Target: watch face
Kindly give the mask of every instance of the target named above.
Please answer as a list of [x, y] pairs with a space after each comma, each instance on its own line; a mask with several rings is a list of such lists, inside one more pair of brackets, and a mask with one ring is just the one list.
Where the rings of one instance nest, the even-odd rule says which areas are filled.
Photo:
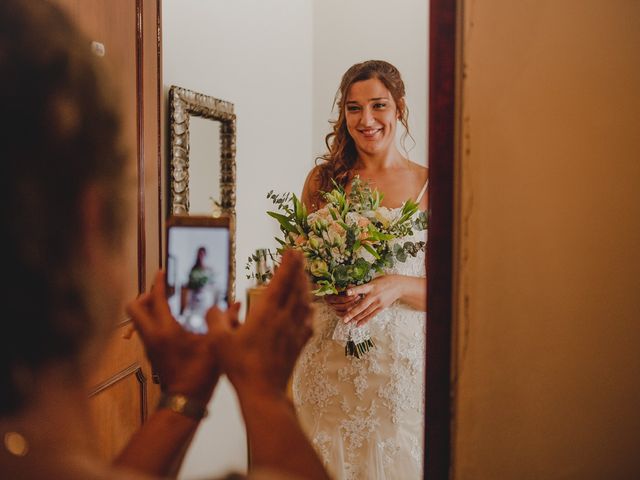
[[198, 420], [207, 416], [208, 412], [206, 406], [194, 401], [183, 395], [177, 394], [173, 395], [162, 396], [159, 406], [160, 408], [164, 407], [173, 411]]
[[187, 404], [187, 399], [183, 396], [175, 396], [177, 397], [173, 397], [173, 403], [175, 408], [180, 410], [180, 411], [184, 410], [184, 409]]

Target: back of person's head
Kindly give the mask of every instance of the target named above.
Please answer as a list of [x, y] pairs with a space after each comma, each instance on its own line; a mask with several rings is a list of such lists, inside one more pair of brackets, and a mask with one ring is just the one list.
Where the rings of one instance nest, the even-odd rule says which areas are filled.
[[0, 177], [0, 220], [3, 224], [2, 275], [6, 286], [1, 290], [0, 381], [0, 416], [12, 414], [28, 404], [31, 380], [44, 366], [75, 359], [97, 329], [87, 297], [83, 261], [83, 236], [81, 222], [82, 200], [89, 186], [98, 186], [111, 193], [112, 202], [107, 203], [99, 219], [107, 241], [118, 243], [122, 234], [118, 188], [125, 166], [125, 159], [119, 142], [119, 117], [98, 73], [89, 43], [58, 8], [43, 0], [1, 0], [0, 5], [0, 150], [2, 173]]

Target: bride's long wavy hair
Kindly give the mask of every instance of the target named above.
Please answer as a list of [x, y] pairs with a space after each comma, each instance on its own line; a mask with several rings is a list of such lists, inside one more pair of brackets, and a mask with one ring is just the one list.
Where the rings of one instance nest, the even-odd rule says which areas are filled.
[[405, 100], [405, 85], [397, 68], [388, 62], [379, 60], [369, 60], [352, 66], [344, 73], [333, 103], [338, 106], [338, 119], [330, 122], [333, 130], [325, 137], [325, 143], [328, 151], [324, 155], [317, 157], [316, 162], [318, 166], [318, 190], [315, 194], [315, 203], [321, 203], [321, 192], [333, 189], [332, 179], [342, 186], [346, 186], [352, 178], [352, 171], [358, 156], [354, 141], [347, 129], [345, 108], [348, 92], [354, 83], [375, 78], [381, 81], [391, 94], [398, 109], [398, 117], [405, 130], [401, 138], [401, 144], [406, 153], [405, 142], [407, 137], [413, 139], [409, 131], [408, 120], [408, 110]]

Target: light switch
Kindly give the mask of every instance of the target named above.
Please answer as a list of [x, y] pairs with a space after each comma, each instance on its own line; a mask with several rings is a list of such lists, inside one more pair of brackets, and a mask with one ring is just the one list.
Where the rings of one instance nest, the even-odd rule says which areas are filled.
[[104, 44], [96, 41], [92, 41], [91, 46], [92, 52], [96, 55], [100, 57], [104, 57], [106, 53], [106, 50]]

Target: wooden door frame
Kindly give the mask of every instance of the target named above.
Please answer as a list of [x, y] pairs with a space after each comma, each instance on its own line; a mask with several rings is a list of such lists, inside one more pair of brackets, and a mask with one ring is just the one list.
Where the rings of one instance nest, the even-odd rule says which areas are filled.
[[427, 298], [427, 316], [425, 412], [424, 479], [449, 479], [452, 454], [453, 411], [452, 364], [453, 276], [453, 245], [455, 130], [457, 0], [430, 0], [429, 33], [429, 175], [430, 179], [429, 198], [429, 233], [427, 257], [428, 271]]

